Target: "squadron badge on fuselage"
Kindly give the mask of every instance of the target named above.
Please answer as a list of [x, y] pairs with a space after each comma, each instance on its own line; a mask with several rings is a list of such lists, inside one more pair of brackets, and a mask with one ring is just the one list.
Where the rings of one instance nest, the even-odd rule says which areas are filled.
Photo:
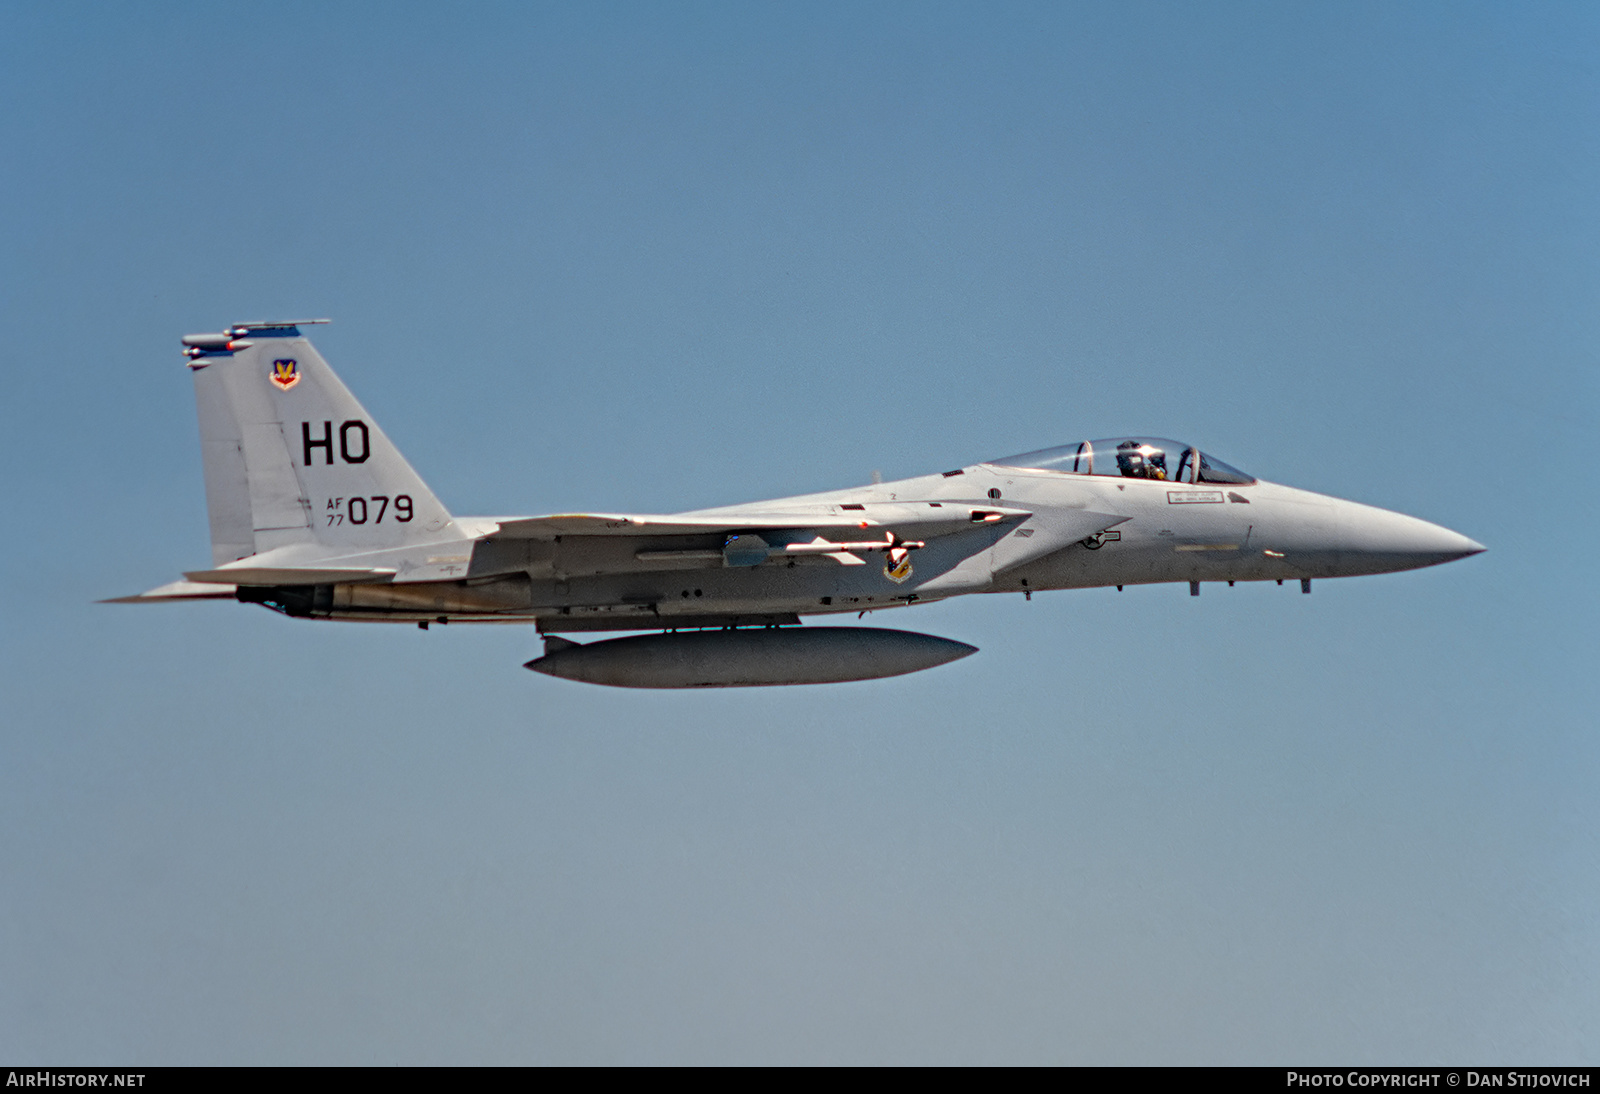
[[909, 550], [902, 548], [892, 548], [887, 554], [883, 572], [888, 579], [897, 584], [903, 583], [912, 575], [913, 569]]
[[270, 378], [273, 383], [282, 390], [288, 391], [299, 382], [300, 378], [297, 361], [293, 359], [275, 359], [273, 363]]

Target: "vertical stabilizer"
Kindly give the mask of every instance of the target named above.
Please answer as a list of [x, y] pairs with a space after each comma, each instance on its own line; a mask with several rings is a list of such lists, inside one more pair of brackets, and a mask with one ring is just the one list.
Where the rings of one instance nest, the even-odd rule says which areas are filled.
[[214, 564], [218, 566], [275, 548], [301, 544], [345, 552], [394, 547], [439, 537], [452, 518], [300, 331], [300, 322], [238, 324], [225, 333], [185, 336], [184, 341], [195, 381]]

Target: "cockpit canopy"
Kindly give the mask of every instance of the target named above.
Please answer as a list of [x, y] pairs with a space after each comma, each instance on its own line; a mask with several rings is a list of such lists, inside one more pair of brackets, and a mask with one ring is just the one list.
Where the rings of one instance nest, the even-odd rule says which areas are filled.
[[1188, 483], [1247, 485], [1257, 482], [1254, 478], [1188, 444], [1160, 438], [1140, 437], [1121, 437], [1087, 441], [1015, 455], [987, 462], [1001, 466], [1085, 475], [1095, 475]]

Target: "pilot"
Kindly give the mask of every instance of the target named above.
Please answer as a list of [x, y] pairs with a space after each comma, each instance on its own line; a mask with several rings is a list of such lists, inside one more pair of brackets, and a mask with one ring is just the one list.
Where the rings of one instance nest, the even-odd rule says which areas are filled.
[[1165, 454], [1161, 449], [1132, 440], [1127, 440], [1118, 444], [1116, 458], [1119, 469], [1124, 477], [1167, 481]]

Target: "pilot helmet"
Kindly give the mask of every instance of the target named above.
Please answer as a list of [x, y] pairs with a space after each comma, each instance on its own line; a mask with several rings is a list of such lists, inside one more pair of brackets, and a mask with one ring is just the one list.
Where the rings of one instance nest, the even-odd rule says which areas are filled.
[[1165, 453], [1159, 448], [1130, 439], [1118, 444], [1116, 456], [1119, 470], [1124, 477], [1165, 480], [1167, 476]]

